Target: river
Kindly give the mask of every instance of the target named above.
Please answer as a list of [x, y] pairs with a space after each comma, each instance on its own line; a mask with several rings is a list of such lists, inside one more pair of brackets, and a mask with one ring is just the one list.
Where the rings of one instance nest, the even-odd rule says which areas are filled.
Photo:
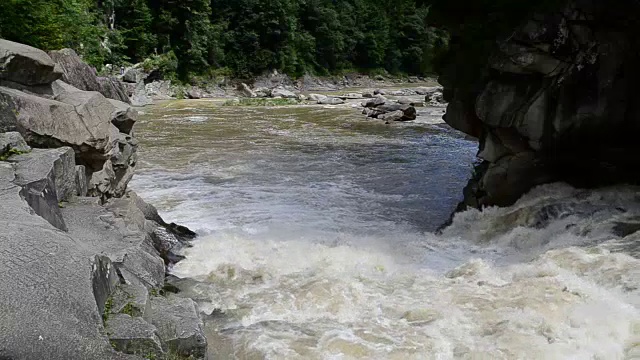
[[640, 267], [635, 234], [622, 240], [613, 230], [618, 222], [639, 220], [638, 188], [623, 187], [588, 192], [557, 183], [537, 188], [510, 208], [462, 212], [442, 235], [433, 234], [455, 208], [471, 170], [478, 144], [434, 120], [434, 116], [421, 116], [418, 123], [384, 125], [381, 121], [367, 119], [349, 106], [226, 107], [215, 101], [175, 101], [146, 108], [136, 127], [141, 159], [131, 187], [159, 209], [166, 219], [184, 224], [200, 233], [193, 247], [184, 250], [185, 259], [171, 270], [174, 275], [202, 282], [193, 289], [202, 311], [209, 314], [206, 328], [211, 359], [640, 359]]

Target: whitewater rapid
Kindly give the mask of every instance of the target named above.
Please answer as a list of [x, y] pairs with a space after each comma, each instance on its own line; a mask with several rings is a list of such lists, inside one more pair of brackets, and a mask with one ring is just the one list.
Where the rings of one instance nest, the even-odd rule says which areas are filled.
[[171, 269], [175, 276], [197, 280], [190, 291], [206, 315], [210, 358], [223, 359], [640, 359], [640, 264], [637, 258], [639, 236], [623, 230], [640, 223], [639, 188], [625, 187], [582, 191], [560, 183], [536, 188], [512, 207], [462, 212], [440, 236], [432, 233], [455, 205], [474, 157], [477, 145], [438, 125], [409, 125], [379, 128], [352, 115], [352, 109], [250, 109], [241, 111], [190, 103], [151, 109], [137, 129], [141, 144], [142, 169], [131, 186], [161, 209], [163, 216], [196, 229], [201, 236], [183, 253], [187, 258]]

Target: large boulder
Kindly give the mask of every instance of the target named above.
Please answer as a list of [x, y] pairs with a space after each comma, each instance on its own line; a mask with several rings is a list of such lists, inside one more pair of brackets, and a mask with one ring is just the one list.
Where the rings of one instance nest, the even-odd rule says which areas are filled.
[[403, 120], [415, 120], [417, 116], [416, 108], [410, 105], [396, 104], [384, 104], [379, 106], [375, 107], [375, 111], [376, 110], [383, 113], [389, 113], [399, 111], [403, 112]]
[[99, 92], [107, 98], [116, 100], [127, 103], [131, 103], [127, 93], [127, 90], [123, 83], [116, 78], [112, 77], [98, 77], [97, 80], [99, 87], [93, 91]]
[[55, 64], [49, 56], [43, 51], [30, 46], [17, 43], [6, 40], [0, 39], [0, 80], [5, 80], [29, 86], [49, 84], [62, 76], [62, 73], [56, 68]]
[[404, 113], [400, 110], [396, 110], [398, 111], [395, 111], [379, 115], [378, 116], [379, 119], [384, 120], [389, 122], [392, 121], [401, 121], [405, 120], [404, 117]]
[[274, 89], [273, 89], [271, 93], [271, 97], [276, 98], [288, 98], [293, 99], [297, 98], [297, 95], [293, 92], [283, 87], [278, 87]]
[[52, 51], [49, 54], [53, 60], [63, 72], [62, 80], [67, 83], [70, 84], [79, 89], [87, 91], [96, 91], [99, 87], [97, 80], [97, 73], [95, 69], [84, 62], [73, 49], [62, 49], [62, 50]]
[[70, 200], [77, 193], [76, 182], [75, 153], [71, 148], [65, 147], [51, 149], [34, 149], [28, 153], [15, 155], [11, 156], [9, 160], [15, 163], [16, 178], [15, 183], [21, 186], [40, 181], [49, 177], [53, 178], [54, 186], [52, 193], [56, 194], [55, 203], [57, 207], [58, 202]]
[[90, 91], [98, 91], [106, 97], [128, 103], [130, 102], [123, 84], [118, 80], [114, 78], [102, 77], [98, 77], [96, 70], [81, 59], [73, 49], [63, 49], [62, 50], [52, 51], [48, 53], [63, 72], [62, 80], [67, 83], [81, 90]]
[[377, 107], [381, 105], [384, 105], [387, 101], [387, 100], [384, 96], [380, 95], [376, 95], [375, 97], [368, 100], [362, 103], [363, 106], [369, 108]]
[[96, 92], [77, 92], [61, 95], [59, 101], [47, 99], [24, 93], [18, 90], [0, 87], [0, 95], [11, 101], [17, 112], [18, 129], [29, 144], [41, 147], [71, 146], [80, 154], [86, 153], [87, 157], [79, 156], [88, 162], [92, 162], [95, 158], [104, 160], [105, 156], [113, 147], [115, 143], [112, 139], [111, 124], [110, 119], [114, 108], [106, 99]]
[[198, 314], [197, 306], [193, 300], [186, 298], [181, 298], [173, 296], [166, 297], [152, 297], [150, 300], [144, 315], [144, 319], [155, 326], [158, 330], [161, 337], [169, 348], [181, 355], [186, 357], [191, 356], [198, 358], [204, 357], [206, 352], [207, 342], [203, 328], [203, 323]]
[[120, 132], [127, 134], [131, 134], [134, 125], [137, 119], [138, 114], [136, 110], [134, 109], [128, 104], [117, 100], [109, 99], [109, 102], [113, 105], [114, 109], [112, 114], [111, 119], [112, 124], [116, 126]]

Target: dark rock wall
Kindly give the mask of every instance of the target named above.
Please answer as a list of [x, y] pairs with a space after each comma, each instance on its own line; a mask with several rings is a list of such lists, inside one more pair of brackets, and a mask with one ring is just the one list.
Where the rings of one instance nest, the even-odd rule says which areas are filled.
[[600, 0], [573, 0], [527, 14], [518, 26], [503, 32], [489, 43], [490, 49], [481, 61], [470, 61], [468, 68], [463, 68], [472, 46], [454, 42], [450, 56], [450, 65], [442, 69], [440, 81], [445, 87], [444, 96], [450, 102], [444, 119], [453, 127], [479, 139], [481, 163], [465, 191], [464, 207], [503, 206], [509, 205], [534, 186], [553, 181], [565, 181], [577, 186], [589, 187], [618, 183], [640, 183], [640, 143], [636, 137], [640, 128], [640, 93], [634, 89], [640, 77], [640, 44], [636, 34], [640, 28], [640, 2], [629, 0], [611, 2]]

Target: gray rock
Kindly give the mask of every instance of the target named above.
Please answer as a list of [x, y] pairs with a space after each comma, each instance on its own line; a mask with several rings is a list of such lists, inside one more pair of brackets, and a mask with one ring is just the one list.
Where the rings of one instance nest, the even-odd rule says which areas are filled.
[[90, 91], [97, 91], [100, 87], [97, 80], [97, 73], [94, 68], [83, 62], [74, 50], [70, 49], [61, 49], [63, 50], [51, 51], [49, 54], [53, 60], [62, 70], [64, 74], [62, 78], [63, 81], [81, 90]]
[[92, 289], [99, 314], [104, 314], [107, 309], [107, 303], [118, 285], [119, 279], [114, 265], [109, 258], [105, 256], [95, 255], [92, 263], [91, 272]]
[[18, 122], [17, 118], [18, 112], [16, 106], [11, 97], [0, 92], [0, 132], [6, 132], [17, 131], [18, 127]]
[[425, 101], [429, 103], [430, 106], [435, 107], [439, 107], [446, 106], [447, 104], [442, 93], [440, 92], [435, 92], [433, 93], [425, 96]]
[[93, 172], [89, 178], [88, 193], [91, 196], [121, 197], [125, 193], [129, 182], [133, 176], [137, 159], [136, 151], [137, 147], [135, 140], [120, 133], [118, 136], [117, 146], [112, 154], [110, 159], [104, 162], [102, 169]]
[[415, 108], [409, 105], [395, 104], [382, 104], [384, 105], [376, 106], [376, 110], [387, 113], [398, 111], [403, 111], [403, 120], [415, 120], [417, 116], [417, 112]]
[[33, 214], [31, 209], [19, 194], [20, 187], [12, 184], [13, 171], [10, 163], [0, 163], [0, 262], [0, 283], [10, 286], [0, 286], [0, 345], [2, 357], [12, 359], [125, 359], [129, 357], [117, 353], [110, 345], [102, 329], [102, 321], [94, 292], [94, 286], [106, 278], [93, 277], [95, 254], [82, 238], [74, 238], [60, 231], [43, 219]]
[[396, 96], [412, 96], [417, 94], [416, 91], [415, 91], [411, 89], [403, 89], [399, 90], [396, 90], [391, 92], [391, 95]]
[[35, 149], [30, 153], [12, 156], [8, 159], [15, 164], [15, 176], [14, 183], [22, 188], [22, 194], [35, 213], [48, 221], [57, 228], [63, 230], [67, 229], [59, 207], [59, 202], [68, 200], [76, 194], [75, 177], [75, 160], [73, 150], [67, 147], [54, 149]]
[[148, 358], [152, 357], [163, 358], [164, 354], [161, 341], [160, 341], [156, 327], [148, 323], [141, 318], [137, 317], [132, 317], [125, 314], [118, 314], [110, 317], [107, 324], [106, 329], [110, 342], [115, 349], [123, 353], [139, 355]]
[[73, 147], [79, 154], [79, 158], [84, 159], [88, 162], [93, 162], [111, 150], [116, 143], [112, 136], [110, 119], [114, 107], [103, 97], [97, 93], [78, 92], [64, 95], [61, 100], [67, 101], [71, 104], [41, 98], [12, 89], [0, 87], [0, 93], [11, 99], [18, 113], [17, 118], [21, 133], [28, 143], [34, 146], [53, 147], [65, 145]]
[[203, 324], [199, 316], [196, 305], [193, 300], [169, 295], [166, 297], [152, 297], [149, 302], [147, 309], [144, 315], [144, 319], [154, 325], [158, 330], [160, 337], [169, 348], [184, 356], [188, 356], [192, 355], [197, 358], [204, 357], [206, 350], [207, 343], [203, 328]]
[[169, 100], [174, 98], [176, 94], [173, 88], [170, 80], [158, 80], [145, 85], [143, 90], [146, 92], [147, 96], [154, 100]]
[[153, 104], [153, 99], [147, 94], [145, 85], [142, 81], [134, 86], [131, 96], [131, 102], [132, 106], [145, 106]]
[[124, 82], [133, 83], [137, 83], [143, 81], [146, 77], [146, 75], [141, 67], [143, 65], [139, 63], [127, 68], [126, 68], [123, 76], [122, 79]]
[[134, 276], [129, 276], [129, 282], [124, 284], [119, 284], [112, 293], [111, 298], [111, 314], [118, 314], [123, 313], [131, 316], [140, 317], [144, 314], [145, 309], [149, 299], [149, 290]]
[[7, 132], [5, 133], [0, 133], [0, 157], [7, 153], [11, 151], [20, 152], [27, 152], [31, 150], [19, 132]]
[[192, 87], [186, 91], [186, 96], [190, 99], [200, 99], [210, 97], [209, 93], [208, 95], [204, 90], [198, 88]]
[[350, 100], [358, 99], [362, 99], [363, 97], [363, 95], [358, 93], [347, 93], [349, 94], [340, 95], [335, 97], [342, 99], [343, 100], [347, 100], [352, 99]]
[[76, 167], [76, 191], [77, 189], [76, 195], [79, 196], [83, 197], [87, 196], [88, 188], [88, 181], [86, 175], [86, 169], [83, 165], [79, 165], [77, 166]]
[[130, 134], [137, 119], [139, 113], [128, 104], [117, 100], [109, 99], [109, 102], [113, 105], [115, 109], [111, 116], [111, 123], [118, 128], [121, 133]]
[[443, 88], [438, 86], [436, 87], [418, 87], [414, 89], [415, 93], [419, 95], [429, 96], [430, 95], [437, 92], [442, 92]]
[[377, 107], [381, 105], [383, 105], [387, 102], [386, 98], [380, 95], [377, 95], [377, 96], [362, 103], [363, 106], [368, 108]]
[[95, 69], [84, 62], [73, 49], [63, 49], [56, 51], [52, 51], [48, 53], [63, 73], [62, 80], [80, 90], [100, 92], [103, 96], [128, 103], [129, 99], [127, 95], [124, 87], [120, 81], [114, 78], [98, 77]]
[[311, 101], [313, 101], [317, 102], [326, 99], [327, 97], [326, 95], [316, 94], [314, 93], [309, 95], [308, 98]]
[[395, 111], [384, 114], [378, 116], [379, 119], [387, 121], [401, 121], [406, 120], [404, 117], [404, 113], [400, 110], [396, 110], [398, 111]]
[[245, 97], [252, 98], [253, 98], [257, 97], [256, 93], [246, 84], [244, 83], [242, 83], [238, 85], [237, 89], [240, 94]]
[[265, 87], [257, 87], [254, 92], [257, 97], [270, 97], [272, 92], [273, 91], [269, 88]]
[[377, 95], [386, 95], [386, 91], [383, 89], [378, 89], [374, 90], [373, 94], [374, 96]]
[[102, 94], [107, 98], [116, 100], [121, 101], [127, 103], [131, 103], [127, 93], [127, 90], [123, 83], [116, 78], [112, 77], [98, 77], [97, 81], [100, 87], [94, 91], [96, 91]]
[[55, 183], [56, 203], [62, 201], [67, 201], [76, 194], [76, 185], [75, 180], [76, 174], [75, 153], [71, 148], [65, 147], [51, 149], [34, 149], [29, 153], [11, 156], [10, 161], [15, 163], [16, 175], [15, 183], [22, 186], [32, 182], [36, 182], [45, 179], [51, 174]]
[[346, 102], [340, 98], [334, 97], [325, 97], [320, 99], [316, 102], [319, 104], [328, 105], [336, 105], [343, 104]]
[[294, 99], [298, 96], [295, 93], [282, 87], [278, 87], [274, 89], [273, 89], [271, 93], [271, 97], [278, 98], [276, 97], [285, 98], [289, 98]]
[[63, 76], [55, 67], [55, 63], [44, 51], [25, 45], [2, 39], [0, 39], [0, 79], [10, 81], [29, 86], [36, 85], [48, 84]]

